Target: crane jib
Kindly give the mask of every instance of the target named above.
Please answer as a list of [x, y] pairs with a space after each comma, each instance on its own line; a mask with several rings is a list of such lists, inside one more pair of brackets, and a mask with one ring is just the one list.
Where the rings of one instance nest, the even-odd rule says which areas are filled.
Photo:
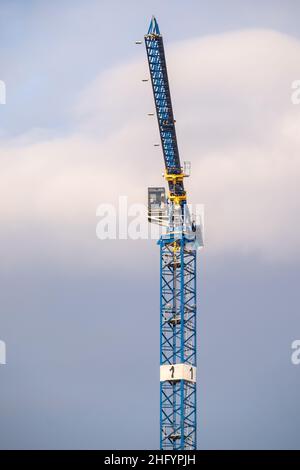
[[[165, 55], [164, 50], [163, 39], [160, 34], [149, 32], [145, 37], [145, 42], [151, 79], [156, 110], [166, 170], [166, 175], [181, 175], [182, 173], [176, 135], [175, 124], [172, 106]], [[185, 195], [183, 182], [183, 178], [168, 178], [170, 192], [178, 196]]]

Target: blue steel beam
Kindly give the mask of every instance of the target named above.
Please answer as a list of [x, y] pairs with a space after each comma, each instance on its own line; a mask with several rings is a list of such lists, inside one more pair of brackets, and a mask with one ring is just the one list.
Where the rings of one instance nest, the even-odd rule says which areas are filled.
[[[170, 238], [160, 238], [160, 285], [161, 291], [160, 314], [160, 362], [161, 366], [167, 365], [171, 367], [175, 364], [185, 364], [196, 368], [196, 250], [186, 250], [186, 241], [184, 237], [176, 242]], [[169, 380], [160, 382], [160, 448], [164, 450], [191, 450], [196, 449], [196, 383], [183, 380]]]

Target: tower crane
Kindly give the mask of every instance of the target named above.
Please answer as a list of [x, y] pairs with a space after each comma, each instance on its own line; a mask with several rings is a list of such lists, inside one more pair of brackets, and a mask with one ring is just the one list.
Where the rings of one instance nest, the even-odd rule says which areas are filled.
[[163, 187], [148, 188], [148, 220], [166, 228], [158, 242], [160, 249], [160, 448], [164, 450], [179, 450], [196, 449], [196, 425], [197, 421], [196, 400], [196, 369], [197, 355], [196, 344], [197, 340], [196, 329], [196, 251], [202, 244], [201, 226], [197, 226], [190, 213], [187, 203], [187, 196], [184, 186], [184, 178], [189, 176], [190, 165], [186, 161], [182, 169], [179, 154], [167, 69], [163, 40], [156, 18], [152, 17], [148, 32], [144, 37], [152, 86], [165, 169], [164, 176], [168, 186], [168, 195]]

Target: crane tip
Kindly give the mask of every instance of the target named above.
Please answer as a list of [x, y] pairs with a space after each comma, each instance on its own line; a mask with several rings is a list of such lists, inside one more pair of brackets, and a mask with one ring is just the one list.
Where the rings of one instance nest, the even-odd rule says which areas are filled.
[[149, 27], [148, 34], [160, 35], [160, 32], [158, 24], [156, 19], [154, 15], [153, 15], [151, 19], [150, 25]]

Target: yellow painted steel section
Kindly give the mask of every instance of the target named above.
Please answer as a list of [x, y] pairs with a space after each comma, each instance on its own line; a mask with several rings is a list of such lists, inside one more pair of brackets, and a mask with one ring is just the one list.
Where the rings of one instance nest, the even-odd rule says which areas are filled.
[[170, 201], [174, 202], [177, 205], [181, 205], [179, 204], [183, 201], [186, 201], [186, 194], [182, 195], [173, 195], [169, 193], [169, 197], [168, 195]]
[[167, 181], [172, 181], [174, 183], [178, 182], [182, 182], [184, 177], [186, 177], [187, 176], [183, 173], [179, 174], [169, 174], [165, 172], [164, 176]]

